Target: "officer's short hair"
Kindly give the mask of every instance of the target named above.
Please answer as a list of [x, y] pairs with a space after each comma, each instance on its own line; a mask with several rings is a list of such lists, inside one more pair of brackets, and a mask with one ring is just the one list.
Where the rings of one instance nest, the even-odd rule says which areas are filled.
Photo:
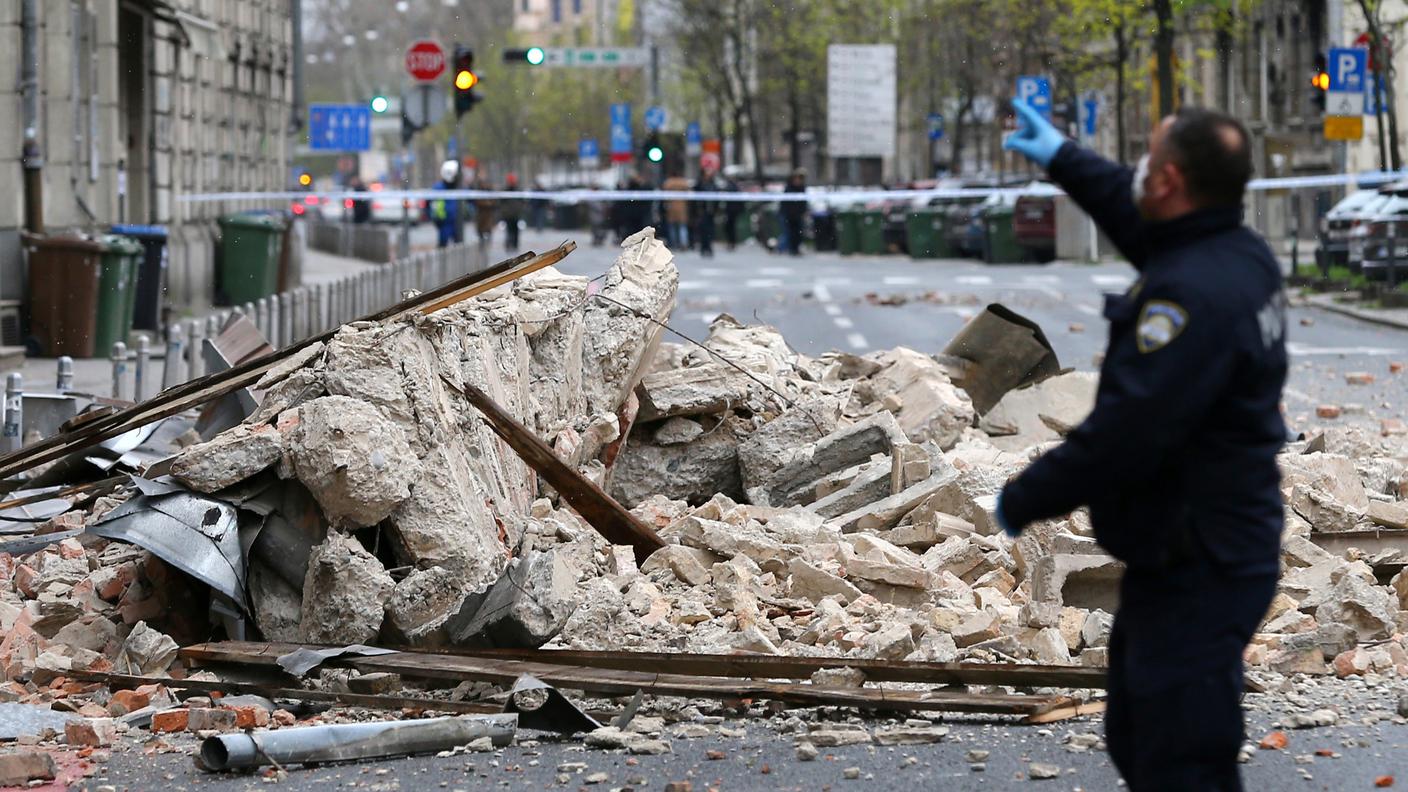
[[1236, 119], [1226, 114], [1203, 108], [1183, 108], [1176, 112], [1164, 138], [1171, 158], [1185, 176], [1191, 198], [1203, 205], [1236, 205], [1241, 203], [1244, 191], [1252, 173], [1250, 138], [1244, 126]]

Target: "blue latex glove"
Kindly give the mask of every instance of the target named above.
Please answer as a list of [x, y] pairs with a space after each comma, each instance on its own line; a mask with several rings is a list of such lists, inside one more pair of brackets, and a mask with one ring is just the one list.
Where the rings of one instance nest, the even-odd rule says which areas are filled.
[[1004, 510], [1002, 494], [999, 493], [996, 504], [995, 513], [995, 519], [1004, 534], [1013, 539], [1018, 538], [1021, 534], [1021, 528], [1012, 526], [1006, 517]]
[[1018, 126], [1016, 130], [1005, 137], [1003, 143], [1003, 149], [1018, 152], [1040, 166], [1047, 168], [1066, 138], [1036, 110], [1023, 100], [1013, 99], [1012, 105], [1016, 113]]

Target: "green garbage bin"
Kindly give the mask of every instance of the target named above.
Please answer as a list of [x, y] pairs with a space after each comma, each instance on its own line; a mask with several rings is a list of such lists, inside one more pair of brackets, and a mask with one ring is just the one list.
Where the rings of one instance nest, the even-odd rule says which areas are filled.
[[842, 255], [852, 255], [861, 251], [861, 213], [853, 209], [840, 210], [836, 215], [837, 220], [836, 225], [837, 248]]
[[885, 214], [880, 210], [868, 210], [860, 213], [860, 249], [863, 253], [876, 255], [886, 253], [884, 233]]
[[143, 245], [135, 239], [118, 235], [103, 235], [96, 240], [102, 245], [101, 262], [94, 340], [94, 354], [103, 355], [110, 351], [115, 342], [126, 342], [133, 323], [137, 295], [136, 282], [144, 251]]
[[984, 238], [984, 260], [988, 263], [1019, 263], [1025, 260], [1025, 250], [1017, 243], [1013, 225], [1014, 207], [1005, 205], [988, 207], [984, 212], [983, 218]]
[[945, 211], [939, 208], [927, 207], [912, 211], [906, 218], [906, 231], [908, 248], [911, 258], [947, 258], [953, 255], [947, 236], [947, 216]]
[[220, 218], [221, 240], [221, 257], [218, 278], [219, 288], [227, 304], [238, 305], [256, 300], [277, 293], [280, 257], [285, 220], [275, 215], [259, 215], [237, 214]]

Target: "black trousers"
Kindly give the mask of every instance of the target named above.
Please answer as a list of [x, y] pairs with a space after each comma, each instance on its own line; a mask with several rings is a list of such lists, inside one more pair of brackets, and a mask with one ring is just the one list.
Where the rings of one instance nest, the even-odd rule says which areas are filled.
[[1131, 567], [1122, 581], [1120, 605], [1111, 635], [1106, 740], [1111, 758], [1132, 792], [1159, 790], [1236, 792], [1242, 789], [1236, 758], [1245, 736], [1240, 702], [1244, 684], [1242, 654], [1275, 594], [1276, 575], [1243, 575], [1201, 557], [1156, 570]]
[[505, 218], [505, 249], [508, 251], [516, 251], [519, 246], [519, 219], [515, 217], [513, 218]]

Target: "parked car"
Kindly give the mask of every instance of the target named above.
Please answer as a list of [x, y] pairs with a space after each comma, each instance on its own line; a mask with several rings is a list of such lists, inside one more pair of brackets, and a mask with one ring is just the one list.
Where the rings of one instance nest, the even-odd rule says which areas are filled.
[[[962, 196], [958, 197], [935, 199], [936, 205], [946, 206], [946, 234], [949, 247], [961, 255], [978, 256], [983, 252], [983, 237], [981, 224], [974, 225], [974, 214], [987, 198], [980, 196]], [[963, 187], [970, 189], [996, 186], [991, 183], [964, 182]]]
[[1056, 218], [1055, 197], [1061, 193], [1055, 186], [1044, 182], [1034, 182], [1021, 194], [1016, 197], [1013, 218], [1013, 231], [1016, 242], [1027, 251], [1029, 257], [1041, 262], [1047, 262], [1055, 258], [1056, 236]]
[[1355, 231], [1389, 199], [1389, 194], [1381, 189], [1366, 189], [1351, 193], [1330, 209], [1320, 221], [1317, 263], [1324, 271], [1333, 266], [1355, 266], [1362, 256], [1351, 256], [1351, 240]]
[[1392, 269], [1398, 269], [1396, 280], [1408, 280], [1408, 182], [1398, 182], [1381, 189], [1384, 200], [1375, 204], [1372, 216], [1361, 221], [1351, 236], [1350, 262], [1352, 268], [1356, 253], [1360, 254], [1359, 267], [1368, 280], [1388, 280]]

